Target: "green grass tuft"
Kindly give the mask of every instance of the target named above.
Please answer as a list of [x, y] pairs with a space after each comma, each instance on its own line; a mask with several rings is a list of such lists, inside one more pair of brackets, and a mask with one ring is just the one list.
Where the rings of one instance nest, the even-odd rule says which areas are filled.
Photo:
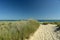
[[23, 40], [28, 39], [30, 35], [34, 35], [33, 34], [38, 28], [40, 24], [38, 21], [34, 20], [28, 20], [26, 21], [22, 21], [10, 22], [1, 22], [0, 25], [0, 40]]

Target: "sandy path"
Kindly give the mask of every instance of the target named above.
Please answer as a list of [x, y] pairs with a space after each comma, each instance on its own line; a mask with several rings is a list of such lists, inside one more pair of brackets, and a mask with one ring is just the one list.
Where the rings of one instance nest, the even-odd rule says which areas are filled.
[[56, 25], [49, 24], [47, 25], [40, 25], [39, 29], [35, 32], [33, 36], [29, 38], [31, 39], [28, 40], [60, 40], [57, 38], [57, 34], [54, 32], [55, 28]]

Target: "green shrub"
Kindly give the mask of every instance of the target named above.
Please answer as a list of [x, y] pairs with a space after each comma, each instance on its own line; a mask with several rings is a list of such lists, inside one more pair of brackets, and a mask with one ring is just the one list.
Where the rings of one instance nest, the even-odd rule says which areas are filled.
[[50, 24], [57, 24], [55, 25], [60, 24], [60, 22], [50, 22]]
[[49, 24], [54, 24], [54, 22], [50, 22]]
[[41, 24], [46, 25], [48, 24], [48, 22], [44, 22]]
[[60, 27], [60, 23], [59, 25], [58, 23], [56, 27]]

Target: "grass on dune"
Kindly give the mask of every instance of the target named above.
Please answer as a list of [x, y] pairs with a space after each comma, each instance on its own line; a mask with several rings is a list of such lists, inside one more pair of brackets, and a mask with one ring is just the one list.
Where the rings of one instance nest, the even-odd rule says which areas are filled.
[[40, 24], [38, 21], [34, 20], [29, 20], [25, 21], [21, 21], [11, 22], [1, 22], [0, 25], [0, 40], [23, 40], [28, 39], [30, 35], [31, 35], [36, 31]]
[[41, 24], [45, 25], [50, 24], [54, 24], [58, 26], [55, 27], [60, 27], [60, 22], [44, 22]]

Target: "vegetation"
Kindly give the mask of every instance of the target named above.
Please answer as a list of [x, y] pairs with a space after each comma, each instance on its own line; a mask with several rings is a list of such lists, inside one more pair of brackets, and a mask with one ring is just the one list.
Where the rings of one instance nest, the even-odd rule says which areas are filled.
[[40, 24], [38, 21], [34, 20], [29, 20], [25, 21], [16, 21], [12, 22], [14, 21], [10, 22], [5, 21], [7, 22], [0, 22], [0, 40], [23, 40], [28, 39], [30, 35], [34, 35], [32, 34], [36, 31]]
[[41, 24], [45, 25], [49, 24], [53, 24], [60, 25], [60, 22], [44, 22]]
[[56, 24], [57, 26], [55, 27], [60, 27], [60, 22], [48, 22], [51, 24]]
[[46, 25], [48, 24], [48, 22], [44, 22], [41, 24]]
[[60, 22], [58, 22], [56, 27], [60, 27]]

